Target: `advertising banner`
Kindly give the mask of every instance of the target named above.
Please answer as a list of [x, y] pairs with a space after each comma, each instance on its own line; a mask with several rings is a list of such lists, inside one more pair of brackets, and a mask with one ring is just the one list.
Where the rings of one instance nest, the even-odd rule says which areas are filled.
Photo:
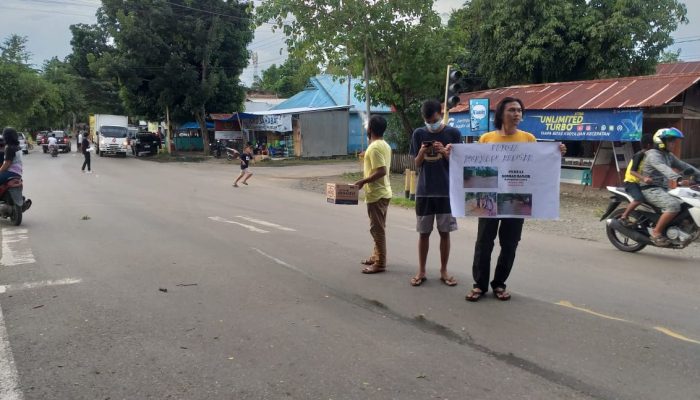
[[476, 98], [469, 100], [470, 114], [470, 131], [471, 135], [480, 135], [489, 131], [489, 99]]
[[637, 141], [641, 140], [643, 115], [641, 110], [585, 110], [573, 111], [561, 110], [543, 111], [538, 110], [534, 111], [526, 111], [522, 121], [518, 128], [531, 133], [539, 139], [552, 140], [584, 140], [607, 141]]
[[478, 134], [472, 134], [470, 127], [470, 113], [457, 113], [455, 114], [449, 114], [448, 125], [458, 129], [463, 137], [475, 135], [478, 136]]
[[495, 143], [491, 144], [453, 144], [450, 156], [450, 199], [452, 214], [456, 217], [513, 218], [540, 219], [557, 219], [559, 215], [559, 192], [561, 155], [558, 143]]
[[269, 115], [263, 115], [250, 119], [243, 120], [242, 122], [245, 128], [249, 130], [262, 131], [284, 132], [288, 132], [292, 131], [292, 114], [271, 114]]
[[[643, 115], [641, 110], [579, 110], [575, 111], [563, 110], [526, 110], [523, 119], [517, 128], [531, 133], [541, 140], [604, 141], [630, 142], [641, 140]], [[462, 113], [450, 114], [448, 124], [460, 130], [463, 136], [479, 136], [485, 132], [493, 130], [493, 110], [489, 118], [489, 127], [483, 131], [472, 131], [472, 119], [470, 113]]]

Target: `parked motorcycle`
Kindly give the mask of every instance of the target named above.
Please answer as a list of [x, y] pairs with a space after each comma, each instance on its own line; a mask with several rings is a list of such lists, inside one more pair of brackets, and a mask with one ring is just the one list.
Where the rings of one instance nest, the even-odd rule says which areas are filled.
[[21, 178], [12, 178], [0, 186], [0, 217], [5, 218], [9, 218], [13, 225], [17, 226], [21, 225], [23, 212], [29, 209], [31, 205], [31, 199], [25, 199], [22, 194], [23, 186], [23, 182]]
[[52, 157], [57, 157], [58, 155], [58, 146], [56, 145], [51, 145], [50, 147], [49, 145], [49, 150]]
[[[617, 249], [627, 252], [637, 252], [649, 245], [656, 246], [651, 240], [651, 233], [661, 215], [661, 210], [646, 202], [639, 206], [629, 214], [628, 220], [632, 223], [625, 225], [620, 222], [620, 218], [627, 204], [634, 200], [626, 193], [624, 188], [610, 186], [606, 188], [612, 195], [607, 209], [600, 220], [606, 220], [606, 231], [608, 239]], [[682, 202], [681, 210], [667, 227], [664, 234], [670, 241], [670, 245], [664, 247], [676, 249], [683, 249], [700, 237], [700, 184], [689, 187], [678, 187], [667, 192]]]
[[235, 149], [234, 148], [226, 147], [226, 152], [227, 160], [231, 161], [240, 157], [240, 153]]
[[210, 143], [209, 146], [209, 154], [215, 157], [216, 158], [220, 158], [222, 154], [222, 148], [225, 146], [218, 140], [215, 141]]

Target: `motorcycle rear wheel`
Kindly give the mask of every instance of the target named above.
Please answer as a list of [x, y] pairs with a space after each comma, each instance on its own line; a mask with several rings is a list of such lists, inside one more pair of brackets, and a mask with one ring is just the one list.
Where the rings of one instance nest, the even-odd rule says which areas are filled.
[[[613, 246], [622, 251], [627, 252], [637, 252], [645, 248], [648, 244], [639, 243], [616, 231], [606, 224], [606, 233], [609, 240]], [[609, 218], [614, 219], [618, 219], [624, 213], [624, 209], [617, 209], [611, 214]]]
[[10, 217], [10, 219], [11, 223], [15, 226], [19, 226], [21, 224], [22, 220], [22, 207], [17, 205], [12, 205], [12, 213]]

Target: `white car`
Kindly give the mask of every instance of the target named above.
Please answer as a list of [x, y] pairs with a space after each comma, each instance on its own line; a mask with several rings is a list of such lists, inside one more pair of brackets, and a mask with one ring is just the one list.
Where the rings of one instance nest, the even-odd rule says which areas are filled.
[[22, 150], [23, 154], [28, 154], [29, 150], [27, 141], [26, 136], [24, 133], [19, 132], [18, 134], [18, 138], [20, 145], [20, 149]]

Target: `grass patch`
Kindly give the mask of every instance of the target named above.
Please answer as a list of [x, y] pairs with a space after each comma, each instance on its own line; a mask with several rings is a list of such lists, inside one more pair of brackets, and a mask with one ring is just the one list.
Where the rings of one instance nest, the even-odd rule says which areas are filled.
[[415, 207], [415, 200], [406, 199], [405, 197], [393, 197], [390, 203], [404, 208], [414, 209]]
[[352, 155], [347, 156], [322, 157], [316, 158], [291, 158], [274, 160], [269, 158], [257, 161], [255, 164], [256, 167], [282, 167], [289, 166], [312, 165], [342, 163], [350, 161], [357, 161], [357, 157]]
[[171, 154], [166, 152], [162, 152], [155, 155], [146, 157], [139, 157], [144, 160], [148, 160], [165, 163], [170, 162], [195, 162], [197, 163], [206, 161], [212, 157], [210, 157], [201, 155], [200, 153], [186, 154], [179, 153]]
[[363, 178], [363, 173], [361, 172], [349, 172], [341, 175], [341, 179], [346, 182], [354, 183]]

